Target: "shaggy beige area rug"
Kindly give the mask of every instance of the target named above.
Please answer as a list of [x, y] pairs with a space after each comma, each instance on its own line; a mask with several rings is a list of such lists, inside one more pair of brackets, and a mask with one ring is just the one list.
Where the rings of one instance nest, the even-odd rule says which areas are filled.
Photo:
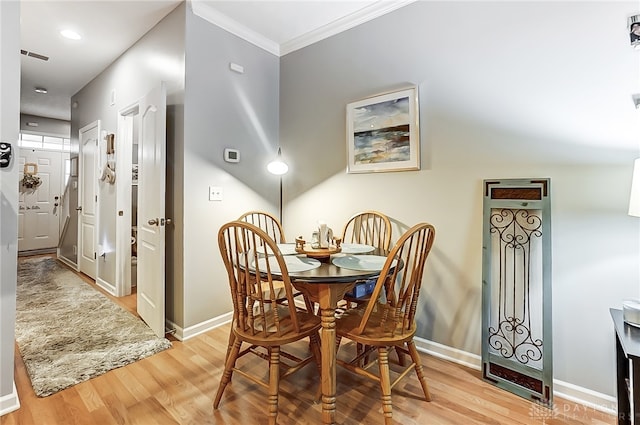
[[42, 257], [19, 260], [18, 267], [16, 317], [16, 340], [36, 395], [44, 397], [109, 371], [152, 355], [171, 347], [169, 340], [157, 337], [144, 322], [115, 303], [85, 282], [70, 269], [55, 259]]

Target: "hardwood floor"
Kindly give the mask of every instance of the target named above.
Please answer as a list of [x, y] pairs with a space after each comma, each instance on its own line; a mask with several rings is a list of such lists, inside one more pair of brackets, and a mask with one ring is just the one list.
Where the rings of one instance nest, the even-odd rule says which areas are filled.
[[[225, 325], [184, 342], [174, 341], [171, 349], [92, 379], [45, 398], [35, 397], [24, 364], [16, 347], [15, 356], [15, 380], [22, 408], [0, 418], [0, 425], [111, 424], [253, 424], [266, 423], [265, 409], [267, 405], [266, 393], [264, 389], [238, 375], [234, 376], [222, 399], [219, 410], [213, 411], [212, 403], [222, 371], [226, 351], [229, 326]], [[458, 425], [489, 424], [498, 425], [535, 424], [559, 425], [616, 424], [616, 417], [555, 397], [554, 409], [549, 410], [484, 382], [480, 372], [427, 355], [421, 354], [432, 398], [430, 403], [420, 399], [421, 389], [413, 371], [394, 388], [392, 395], [394, 421], [400, 424], [431, 424]], [[321, 404], [314, 402], [319, 380], [317, 369], [311, 364], [281, 383], [278, 424], [321, 424]], [[378, 389], [374, 383], [338, 369], [337, 421], [343, 424], [383, 424]], [[135, 295], [114, 300], [130, 311], [135, 312]], [[262, 368], [266, 372], [266, 363], [252, 356], [244, 356], [247, 367]], [[309, 350], [304, 340], [293, 348], [299, 352]], [[341, 350], [354, 350], [353, 344], [343, 344]]]

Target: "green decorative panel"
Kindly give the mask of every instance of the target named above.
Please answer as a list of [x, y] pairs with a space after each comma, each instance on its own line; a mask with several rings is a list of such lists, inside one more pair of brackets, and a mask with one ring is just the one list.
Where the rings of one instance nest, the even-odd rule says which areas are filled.
[[506, 180], [485, 180], [484, 185], [483, 222], [483, 293], [482, 316], [482, 370], [484, 379], [503, 389], [547, 405], [552, 403], [553, 372], [552, 368], [551, 239], [550, 204], [550, 179], [510, 179]]

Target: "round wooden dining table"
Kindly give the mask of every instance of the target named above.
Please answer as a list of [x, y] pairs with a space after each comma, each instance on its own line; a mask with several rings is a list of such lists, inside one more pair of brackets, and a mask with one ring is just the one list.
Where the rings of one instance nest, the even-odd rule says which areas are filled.
[[[319, 304], [319, 315], [321, 319], [321, 380], [322, 424], [336, 424], [336, 343], [335, 314], [338, 303], [344, 296], [356, 283], [365, 281], [379, 275], [383, 262], [384, 253], [372, 247], [370, 251], [366, 252], [357, 251], [357, 254], [349, 254], [348, 248], [342, 252], [320, 260], [320, 264], [316, 267], [308, 270], [298, 271], [293, 268], [288, 270], [292, 285], [311, 300]], [[378, 257], [379, 269], [361, 269], [342, 267], [335, 264], [332, 260], [349, 255], [356, 257], [360, 255], [374, 255]], [[283, 255], [289, 254], [287, 244], [280, 245]]]

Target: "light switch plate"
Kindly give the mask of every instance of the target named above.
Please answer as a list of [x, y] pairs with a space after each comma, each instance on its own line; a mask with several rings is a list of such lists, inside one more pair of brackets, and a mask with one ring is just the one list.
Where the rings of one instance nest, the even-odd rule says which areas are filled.
[[229, 68], [233, 71], [237, 73], [242, 74], [244, 73], [244, 68], [242, 65], [235, 63], [231, 62], [230, 64], [229, 62]]
[[209, 189], [209, 200], [212, 201], [222, 201], [223, 199], [223, 194], [222, 187], [214, 186], [210, 186]]

